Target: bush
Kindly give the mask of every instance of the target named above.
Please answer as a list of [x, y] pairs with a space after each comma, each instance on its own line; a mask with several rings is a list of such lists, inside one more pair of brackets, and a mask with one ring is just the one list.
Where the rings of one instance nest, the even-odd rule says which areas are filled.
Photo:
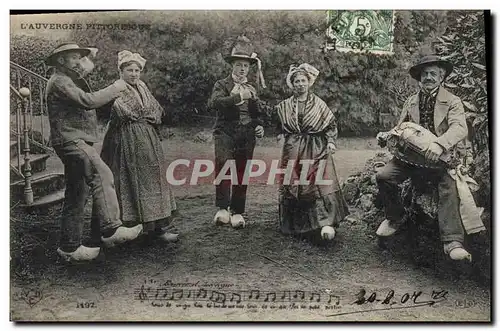
[[[89, 13], [85, 18], [85, 23], [141, 24], [146, 22], [150, 24], [149, 29], [123, 31], [113, 30], [85, 29], [73, 31], [72, 39], [80, 44], [99, 48], [95, 71], [89, 78], [93, 87], [104, 87], [119, 77], [116, 64], [118, 51], [125, 49], [141, 53], [147, 60], [143, 78], [168, 113], [167, 122], [174, 125], [187, 124], [197, 121], [207, 121], [206, 116], [214, 116], [214, 110], [208, 109], [207, 101], [216, 80], [229, 75], [231, 67], [223, 61], [223, 55], [228, 54], [235, 38], [241, 34], [247, 35], [253, 42], [255, 49], [262, 61], [264, 74], [268, 88], [260, 90], [262, 98], [269, 107], [291, 95], [284, 81], [290, 65], [307, 62], [320, 69], [320, 75], [313, 89], [337, 114], [340, 135], [370, 136], [381, 130], [386, 130], [393, 125], [399, 114], [403, 102], [418, 86], [409, 78], [408, 69], [417, 58], [428, 50], [434, 40], [445, 32], [448, 16], [446, 11], [398, 11], [396, 15], [393, 56], [333, 52], [324, 53], [326, 21], [326, 12], [322, 11], [192, 11], [172, 12], [125, 13]], [[33, 68], [53, 47], [53, 42], [19, 38], [14, 40], [11, 53], [13, 59], [31, 54], [37, 54], [34, 60], [22, 60], [20, 64]], [[28, 46], [37, 50], [27, 53]], [[82, 23], [76, 19], [71, 23]]]
[[449, 77], [448, 82], [445, 86], [462, 99], [469, 124], [469, 134], [476, 154], [488, 147], [488, 108], [487, 85], [484, 14], [480, 12], [462, 11], [454, 11], [449, 13], [449, 19], [450, 24], [445, 33], [436, 43], [436, 49], [442, 56], [452, 62], [455, 66], [454, 72]]
[[[43, 77], [46, 77], [46, 67], [44, 63], [44, 58], [60, 43], [57, 41], [52, 41], [30, 36], [19, 36], [11, 35], [10, 60], [26, 68]], [[10, 84], [17, 90], [22, 87], [30, 87], [33, 109], [35, 116], [40, 113], [43, 95], [45, 84], [42, 79], [34, 79], [28, 74], [11, 66], [10, 77]], [[11, 93], [11, 98], [10, 109], [11, 113], [15, 113], [16, 109], [15, 96]]]

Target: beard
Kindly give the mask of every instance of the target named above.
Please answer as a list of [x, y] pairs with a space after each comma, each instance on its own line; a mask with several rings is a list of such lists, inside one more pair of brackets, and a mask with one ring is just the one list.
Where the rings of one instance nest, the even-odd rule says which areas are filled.
[[82, 76], [86, 76], [92, 72], [95, 67], [94, 63], [87, 57], [83, 57], [85, 58], [82, 58], [77, 69], [75, 70], [78, 71]]
[[[434, 82], [427, 81], [423, 82], [419, 82], [419, 84], [420, 88], [430, 92], [430, 91], [434, 89], [440, 85], [438, 82]], [[431, 84], [433, 85], [428, 85]]]

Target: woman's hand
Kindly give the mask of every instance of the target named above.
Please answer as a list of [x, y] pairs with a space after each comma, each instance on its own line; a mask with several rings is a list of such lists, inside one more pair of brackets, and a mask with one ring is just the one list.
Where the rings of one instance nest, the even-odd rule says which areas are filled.
[[331, 154], [334, 154], [336, 150], [336, 148], [335, 144], [330, 142], [330, 143], [327, 144], [327, 152]]
[[155, 124], [161, 124], [161, 118], [160, 116], [148, 115], [143, 118], [150, 123]]
[[284, 134], [279, 134], [277, 137], [277, 141], [280, 145], [281, 144], [284, 138]]
[[264, 135], [264, 128], [260, 125], [258, 125], [255, 129], [255, 136], [258, 138], [262, 138]]
[[137, 121], [139, 118], [139, 116], [133, 113], [129, 113], [127, 117], [129, 121]]

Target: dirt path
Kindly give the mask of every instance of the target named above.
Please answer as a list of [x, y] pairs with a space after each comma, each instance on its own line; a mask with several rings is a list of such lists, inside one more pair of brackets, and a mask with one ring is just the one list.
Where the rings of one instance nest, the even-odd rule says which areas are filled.
[[[156, 244], [146, 246], [139, 242], [105, 253], [103, 260], [91, 265], [68, 267], [55, 263], [55, 256], [51, 256], [41, 276], [28, 282], [13, 276], [11, 318], [17, 320], [211, 320], [225, 321], [248, 320], [374, 321], [379, 320], [424, 321], [486, 321], [490, 319], [490, 291], [470, 281], [442, 276], [435, 270], [415, 267], [409, 260], [379, 250], [373, 237], [368, 235], [363, 221], [343, 222], [333, 245], [317, 246], [281, 235], [278, 230], [277, 217], [277, 187], [254, 182], [249, 191], [246, 228], [239, 230], [212, 225], [214, 189], [210, 184], [175, 188], [179, 208], [184, 218], [175, 224], [183, 235], [182, 242], [168, 246]], [[326, 310], [323, 302], [317, 305], [307, 296], [304, 306], [261, 301], [252, 307], [243, 302], [244, 308], [219, 308], [207, 307], [207, 301], [199, 301], [201, 307], [194, 307], [194, 302], [186, 301], [192, 307], [163, 307], [155, 307], [152, 300], [137, 301], [140, 285], [152, 288], [150, 299], [154, 298], [158, 284], [189, 283], [180, 285], [199, 294], [199, 289], [226, 291], [249, 290], [274, 291], [280, 294], [285, 290], [315, 292], [324, 298], [332, 294], [340, 296], [340, 304], [334, 309]], [[362, 169], [366, 160], [375, 154], [376, 150], [342, 150], [341, 145], [336, 155], [338, 176], [343, 178]], [[177, 144], [175, 148], [167, 141], [168, 158], [212, 158], [212, 146], [192, 143]], [[423, 291], [416, 302], [429, 300], [432, 292], [442, 293], [440, 301], [432, 306], [408, 308], [414, 297], [403, 304], [405, 293], [410, 295]], [[268, 159], [279, 154], [278, 148], [258, 147], [254, 158]], [[362, 288], [366, 291], [365, 299], [376, 291], [376, 301], [359, 305], [353, 303]], [[394, 300], [399, 302], [390, 310], [382, 303], [390, 290], [394, 290]], [[368, 311], [363, 313], [327, 316], [355, 311]], [[46, 243], [55, 248], [56, 242]], [[167, 302], [156, 301], [156, 306]], [[262, 308], [262, 304], [268, 304], [268, 309]]]

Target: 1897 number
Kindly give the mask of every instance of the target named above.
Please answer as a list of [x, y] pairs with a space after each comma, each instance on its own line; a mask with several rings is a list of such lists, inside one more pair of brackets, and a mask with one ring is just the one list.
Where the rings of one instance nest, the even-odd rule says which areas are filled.
[[92, 301], [87, 301], [89, 302], [81, 302], [77, 303], [77, 308], [96, 308], [95, 305], [96, 304]]

